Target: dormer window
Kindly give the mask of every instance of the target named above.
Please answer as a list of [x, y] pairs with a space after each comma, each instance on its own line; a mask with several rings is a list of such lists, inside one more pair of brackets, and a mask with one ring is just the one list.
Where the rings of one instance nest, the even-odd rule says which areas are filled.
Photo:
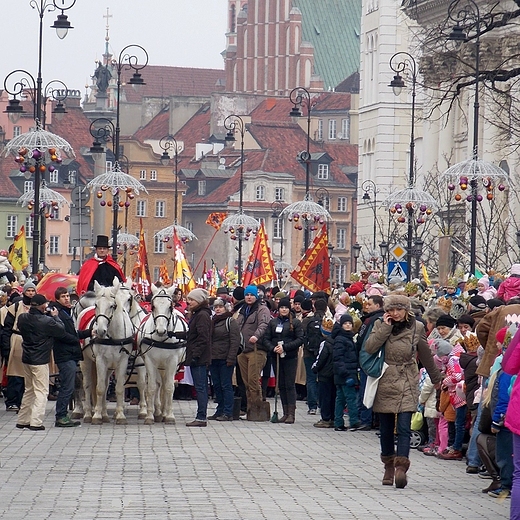
[[329, 176], [329, 165], [327, 164], [319, 164], [318, 167], [318, 174], [317, 176], [319, 180], [328, 180]]
[[201, 196], [205, 196], [206, 194], [206, 180], [199, 180], [198, 183], [198, 195]]
[[265, 200], [265, 186], [261, 185], [260, 185], [256, 187], [256, 199], [257, 201], [261, 201]]

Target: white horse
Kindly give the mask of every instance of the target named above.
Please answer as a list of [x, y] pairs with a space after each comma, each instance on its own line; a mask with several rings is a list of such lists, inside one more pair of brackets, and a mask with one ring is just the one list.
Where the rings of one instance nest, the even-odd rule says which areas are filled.
[[[93, 393], [96, 382], [95, 363], [90, 343], [87, 339], [83, 352], [84, 359], [80, 364], [83, 380], [81, 395], [76, 397], [72, 418], [83, 418], [84, 422], [90, 423], [95, 400]], [[119, 292], [125, 309], [128, 313], [134, 327], [134, 332], [136, 331], [147, 314], [139, 304], [132, 289], [132, 279], [128, 279], [119, 285]], [[146, 388], [146, 371], [143, 359], [133, 350], [129, 359], [129, 368], [137, 373], [137, 385], [140, 395], [139, 412], [138, 419], [144, 419], [147, 415], [145, 398]], [[77, 327], [79, 328], [82, 317], [88, 313], [93, 314], [96, 298], [95, 292], [91, 291], [83, 295], [74, 308], [73, 313]], [[105, 398], [104, 402], [103, 421], [109, 422]], [[114, 285], [118, 278], [114, 278]]]
[[106, 395], [110, 371], [114, 369], [116, 377], [116, 408], [114, 418], [116, 424], [126, 424], [127, 422], [124, 412], [124, 387], [129, 356], [133, 348], [134, 328], [129, 315], [125, 308], [122, 296], [119, 292], [120, 284], [116, 279], [113, 287], [104, 287], [95, 282], [94, 287], [96, 296], [94, 321], [93, 330], [94, 336], [91, 340], [92, 354], [95, 361], [97, 378], [96, 393], [96, 403], [92, 420], [92, 424], [103, 424], [106, 413]]
[[[174, 377], [179, 364], [183, 360], [185, 353], [185, 340], [188, 327], [183, 315], [174, 308], [173, 294], [174, 288], [165, 289], [152, 286], [152, 312], [146, 319], [137, 334], [137, 341], [141, 354], [145, 361], [147, 376], [147, 385], [146, 400], [148, 407], [145, 425], [163, 421], [167, 424], [175, 424], [175, 419], [173, 408]], [[160, 387], [160, 399], [155, 395]], [[158, 375], [161, 379], [158, 385]]]

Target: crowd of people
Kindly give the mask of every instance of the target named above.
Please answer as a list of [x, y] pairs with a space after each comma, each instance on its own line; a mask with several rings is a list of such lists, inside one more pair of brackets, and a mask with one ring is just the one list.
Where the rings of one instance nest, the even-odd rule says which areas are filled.
[[[434, 456], [447, 461], [466, 461], [465, 472], [491, 481], [483, 491], [496, 498], [511, 498], [511, 518], [520, 519], [520, 388], [516, 377], [520, 369], [520, 265], [514, 264], [509, 277], [500, 283], [487, 276], [468, 280], [450, 279], [444, 288], [432, 288], [416, 279], [407, 285], [393, 278], [387, 285], [379, 273], [371, 273], [364, 279], [334, 289], [331, 293], [300, 290], [285, 291], [259, 285], [219, 289], [213, 297], [203, 287], [192, 290], [184, 297], [179, 288], [175, 293], [174, 304], [188, 320], [185, 366], [192, 380], [198, 411], [186, 427], [207, 427], [208, 421], [227, 422], [246, 415], [255, 403], [266, 401], [272, 376], [276, 379], [283, 412], [277, 423], [295, 424], [298, 400], [306, 403], [306, 414], [319, 415], [313, 425], [317, 428], [332, 428], [337, 432], [361, 432], [378, 429], [381, 459], [384, 469], [382, 484], [405, 488], [408, 477], [412, 431], [417, 413], [422, 419], [420, 452], [425, 456]], [[19, 411], [16, 427], [43, 430], [43, 415], [49, 388], [49, 363], [57, 363], [61, 384], [56, 407], [56, 427], [79, 425], [66, 415], [81, 354], [80, 341], [90, 333], [76, 330], [70, 315], [70, 296], [66, 288], [59, 288], [51, 305], [30, 280], [18, 291], [6, 286], [0, 313], [0, 344], [5, 374], [3, 390], [7, 410]], [[98, 237], [96, 255], [80, 283], [87, 291], [95, 280], [102, 285], [121, 275], [108, 259], [108, 244]], [[381, 353], [384, 365], [377, 378], [365, 371], [360, 360], [360, 352], [372, 357]], [[217, 406], [208, 417], [210, 387]]]

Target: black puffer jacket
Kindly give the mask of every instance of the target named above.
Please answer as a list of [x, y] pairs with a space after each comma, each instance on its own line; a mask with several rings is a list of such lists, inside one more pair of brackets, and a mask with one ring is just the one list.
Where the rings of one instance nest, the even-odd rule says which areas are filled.
[[193, 311], [192, 317], [189, 323], [189, 327], [187, 335], [186, 354], [186, 365], [193, 366], [209, 366], [211, 359], [211, 341], [212, 329], [211, 312], [207, 302], [203, 302], [196, 307]]
[[[289, 317], [284, 318], [280, 317], [271, 319], [264, 334], [262, 342], [269, 352], [272, 352], [277, 345], [279, 341], [283, 341], [283, 347], [286, 354], [286, 359], [297, 358], [299, 347], [304, 343], [304, 332], [300, 320], [293, 317], [289, 320]], [[282, 332], [276, 332], [278, 325], [282, 325]]]
[[22, 344], [23, 349], [22, 362], [29, 365], [43, 365], [50, 362], [50, 356], [54, 343], [55, 339], [63, 339], [68, 335], [61, 320], [47, 315], [35, 308], [31, 308], [28, 313], [21, 314], [18, 319], [18, 324], [23, 341]]
[[[333, 382], [334, 378], [333, 365], [333, 350], [334, 342], [331, 336], [327, 336], [322, 343], [316, 360], [312, 366], [312, 371], [317, 374], [319, 382]], [[334, 327], [339, 326], [337, 323]]]
[[340, 385], [344, 385], [348, 379], [353, 378], [357, 383], [358, 359], [357, 348], [353, 341], [353, 335], [352, 331], [347, 331], [341, 328], [334, 328], [331, 335], [334, 341], [333, 352], [333, 361], [334, 383]]

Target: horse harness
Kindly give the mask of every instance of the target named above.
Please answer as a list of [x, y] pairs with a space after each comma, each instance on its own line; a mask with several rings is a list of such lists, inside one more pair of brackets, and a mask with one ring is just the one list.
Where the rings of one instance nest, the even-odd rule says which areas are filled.
[[[173, 350], [183, 348], [186, 343], [186, 339], [177, 337], [175, 333], [171, 336], [168, 333], [168, 339], [161, 341], [155, 340], [150, 337], [145, 337], [143, 331], [143, 336], [141, 343], [148, 345], [148, 348], [144, 354], [153, 347]], [[169, 315], [163, 314], [154, 315], [152, 310], [152, 318], [155, 326], [157, 318], [164, 318], [168, 323], [172, 322], [173, 317], [176, 322], [179, 318], [173, 312]], [[162, 291], [152, 297], [152, 308], [153, 310], [153, 302], [155, 298], [167, 298], [170, 302], [170, 309], [173, 309], [173, 300], [170, 295]], [[151, 317], [148, 314], [143, 320], [140, 328], [143, 329], [143, 324]], [[181, 334], [185, 335], [187, 331], [185, 322], [181, 320], [184, 329]], [[169, 340], [173, 337], [179, 340], [175, 343], [170, 343]], [[150, 334], [151, 337], [156, 331], [155, 329]]]

